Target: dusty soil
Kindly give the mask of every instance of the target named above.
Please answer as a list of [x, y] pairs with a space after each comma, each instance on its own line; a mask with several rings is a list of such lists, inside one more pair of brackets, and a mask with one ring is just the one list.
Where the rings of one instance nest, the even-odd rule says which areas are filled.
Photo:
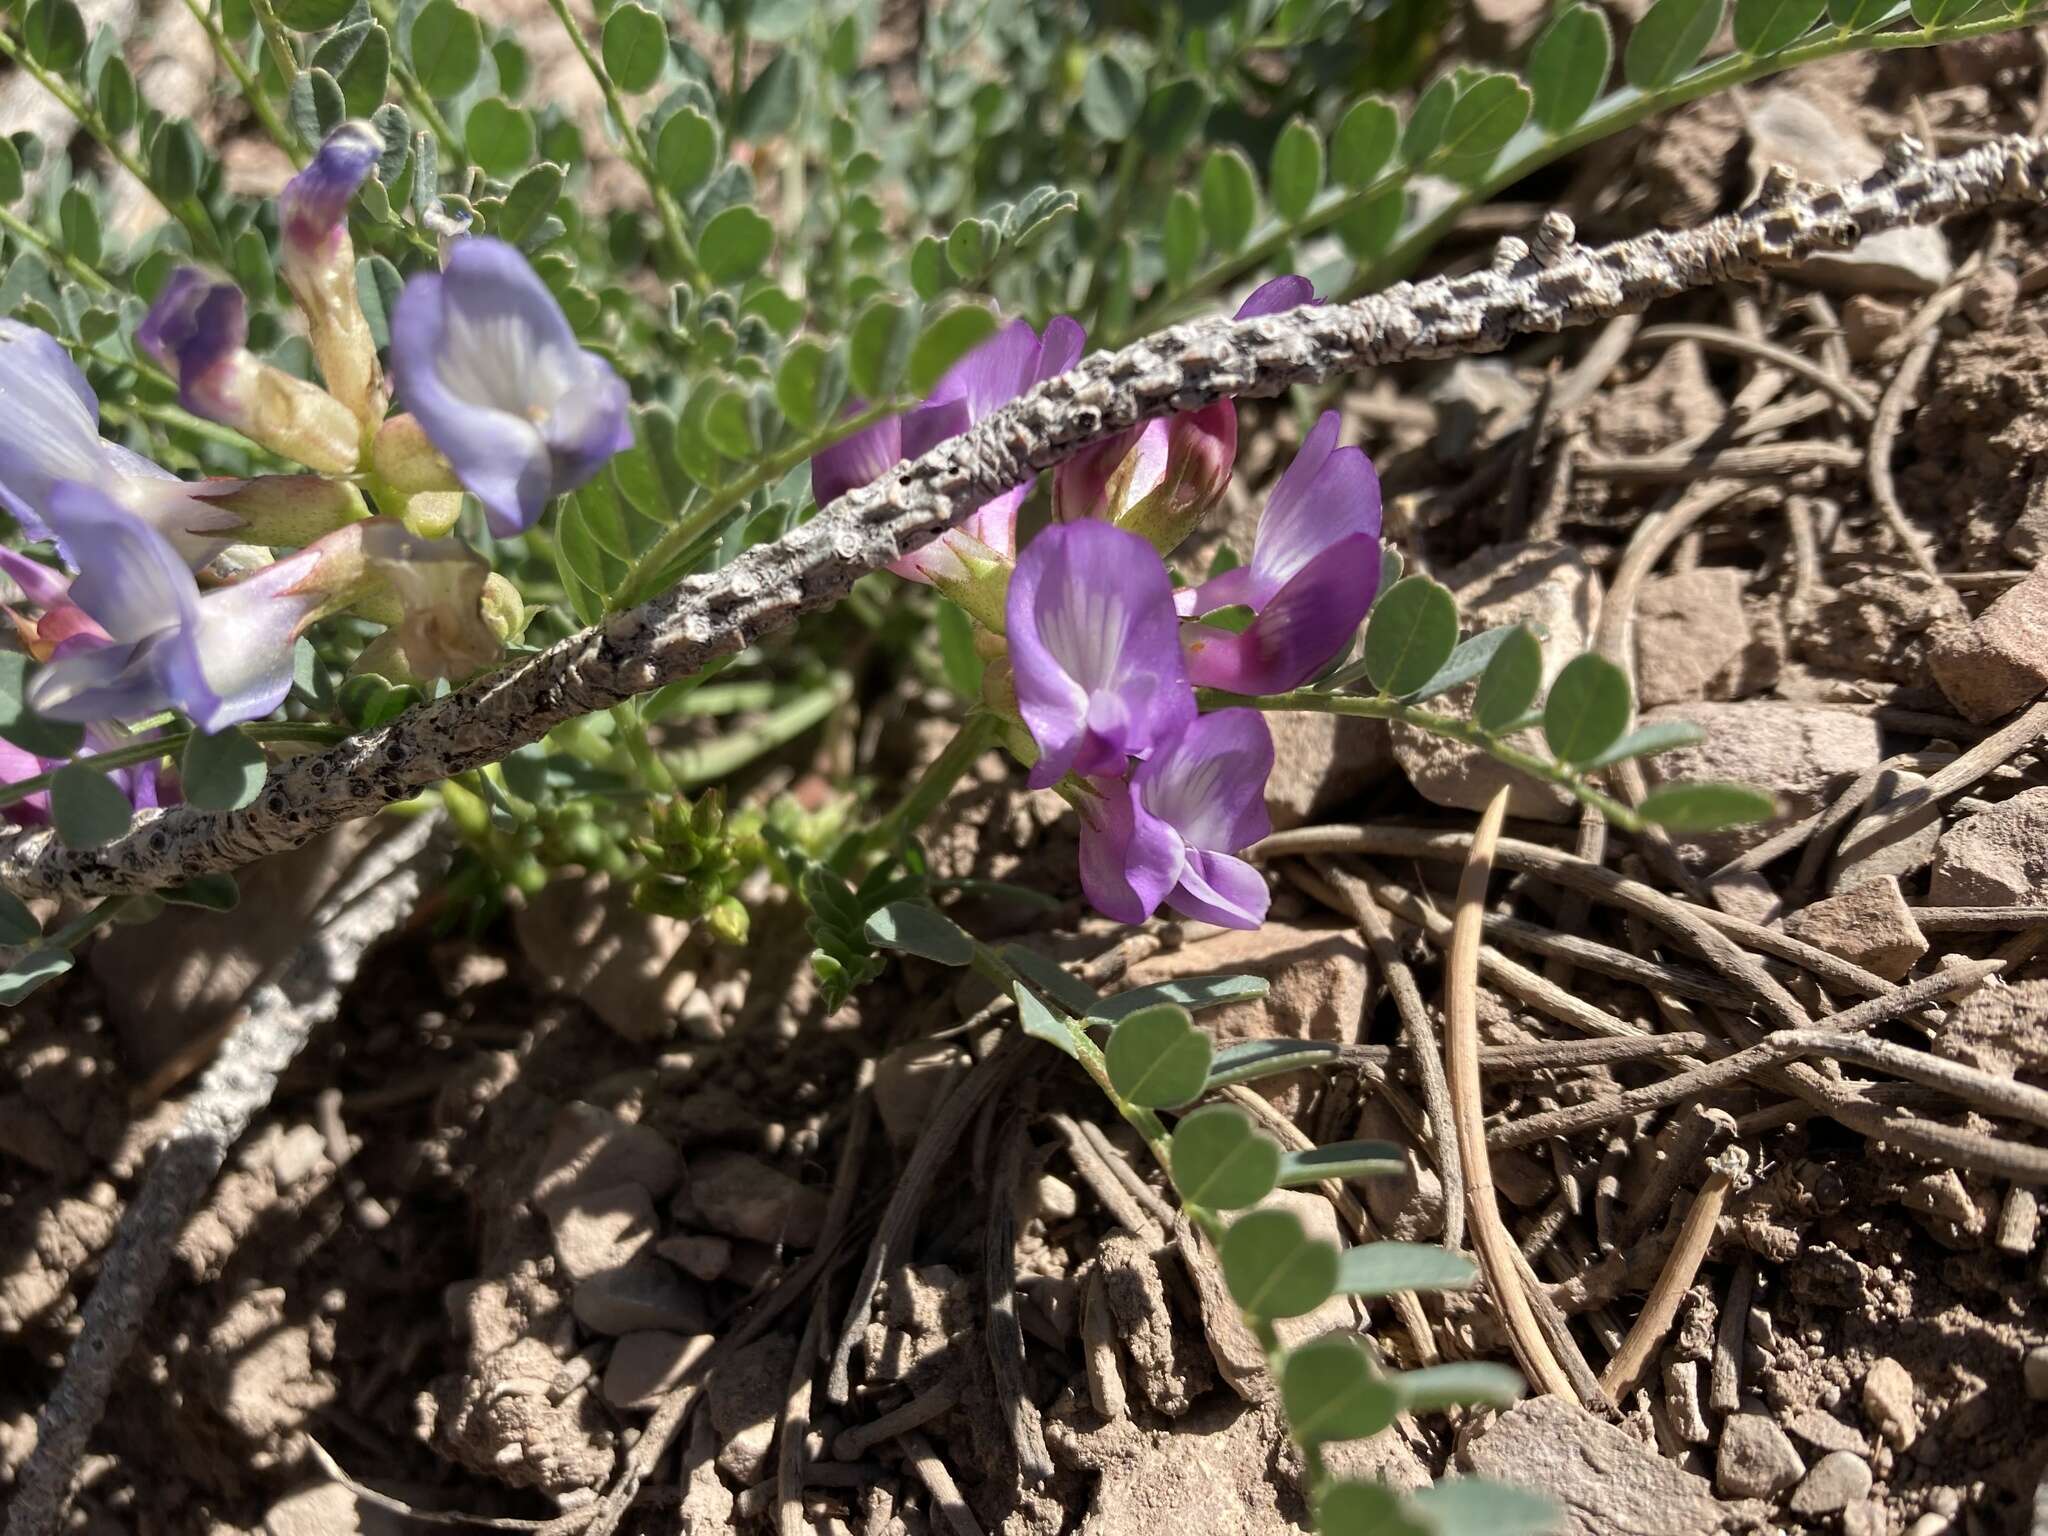
[[[1981, 219], [1863, 261], [1664, 307], [1622, 354], [1588, 376], [1589, 334], [1380, 382], [1337, 401], [1387, 477], [1391, 527], [1410, 560], [1458, 589], [1471, 625], [1539, 618], [1557, 654], [1596, 645], [1633, 669], [1645, 702], [1714, 731], [1676, 774], [1759, 780], [1788, 803], [1779, 829], [1691, 846], [1585, 838], [1568, 804], [1518, 800], [1512, 837], [1590, 856], [1727, 920], [1745, 959], [1819, 1022], [1965, 957], [2006, 962], [1965, 996], [1866, 1026], [1895, 1052], [1975, 1069], [1962, 1091], [1823, 1057], [1637, 1112], [1620, 1099], [1776, 1027], [1750, 975], [1710, 965], [1674, 931], [1530, 874], [1501, 873], [1481, 1005], [1502, 1208], [1589, 1374], [1601, 1373], [1660, 1282], [1685, 1291], [1674, 1325], [1619, 1402], [1537, 1399], [1501, 1415], [1431, 1416], [1350, 1451], [1351, 1467], [1405, 1485], [1473, 1469], [1547, 1486], [1583, 1533], [1765, 1529], [1881, 1536], [2041, 1531], [2048, 1444], [2048, 1269], [2038, 1199], [2048, 1141], [1983, 1084], [2048, 1085], [2048, 774], [2034, 742], [1980, 761], [1970, 751], [2048, 687], [2047, 318], [2038, 220]], [[437, 936], [433, 911], [380, 951], [181, 1236], [173, 1273], [84, 1468], [78, 1529], [323, 1536], [415, 1529], [393, 1507], [534, 1520], [587, 1509], [627, 1475], [652, 1423], [668, 1438], [622, 1528], [646, 1533], [770, 1528], [872, 1532], [1284, 1532], [1305, 1519], [1298, 1467], [1205, 1255], [1175, 1226], [1160, 1176], [1062, 1057], [1018, 1039], [981, 984], [909, 962], [825, 1017], [805, 976], [796, 915], [769, 906], [744, 952], [633, 913], [599, 883], [573, 878], [477, 941]], [[1438, 1238], [1446, 1220], [1436, 1142], [1385, 967], [1356, 927], [1359, 881], [1392, 916], [1394, 951], [1434, 1007], [1452, 864], [1386, 851], [1276, 861], [1275, 922], [1253, 937], [1164, 923], [1127, 935], [1084, 918], [1069, 823], [990, 760], [931, 831], [938, 868], [1029, 883], [1064, 903], [1051, 915], [985, 903], [961, 914], [985, 938], [1025, 938], [1106, 989], [1222, 969], [1270, 977], [1270, 999], [1204, 1016], [1222, 1038], [1281, 1033], [1392, 1048], [1348, 1070], [1264, 1085], [1269, 1110], [1317, 1140], [1384, 1135], [1414, 1147], [1410, 1178], [1283, 1197], [1336, 1240]], [[193, 1061], [324, 866], [313, 850], [234, 918], [112, 936], [81, 972], [0, 1021], [0, 1498], [23, 1457], [112, 1229]], [[1465, 830], [1493, 787], [1481, 765], [1423, 743], [1305, 718], [1284, 723], [1275, 821]], [[1530, 195], [1566, 199], [1587, 229], [1699, 217], [1746, 191], [1754, 136], [1807, 131], [1766, 93], [1700, 107]], [[2037, 55], [2003, 44], [1817, 70], [1797, 87], [1872, 136], [1924, 122], [1944, 146], [2034, 120]], [[1331, 1307], [1301, 1328], [1367, 1327], [1392, 1359], [1511, 1357], [1486, 1290], [1402, 1312]], [[1697, 1274], [1670, 1275], [1668, 1256], [1712, 1165], [1739, 1171]], [[1283, 422], [1249, 416], [1239, 525], [1289, 448]], [[1660, 1055], [1586, 1066], [1565, 1047], [1594, 1033], [1698, 1037]], [[1976, 769], [1923, 817], [1885, 821], [1884, 806], [1962, 760]], [[1905, 370], [1924, 370], [1900, 431], [1874, 436], [1876, 406]], [[943, 727], [892, 732], [881, 767], [930, 753]], [[1872, 493], [1870, 457], [1894, 465], [1900, 521]], [[1821, 368], [1827, 385], [1773, 364], [1775, 347]], [[1568, 1128], [1516, 1142], [1516, 1125], [1542, 1113]], [[1834, 1092], [1862, 1130], [1810, 1103]]]

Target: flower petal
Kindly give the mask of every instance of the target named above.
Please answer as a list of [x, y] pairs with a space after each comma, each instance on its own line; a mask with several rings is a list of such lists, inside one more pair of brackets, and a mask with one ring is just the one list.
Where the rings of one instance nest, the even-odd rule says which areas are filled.
[[131, 645], [84, 646], [60, 652], [34, 674], [26, 691], [29, 702], [37, 713], [54, 720], [83, 723], [143, 717], [161, 711], [168, 702], [151, 657], [148, 642]]
[[295, 590], [319, 563], [321, 553], [309, 548], [204, 596], [195, 622], [157, 639], [155, 662], [167, 696], [203, 731], [211, 733], [270, 714], [282, 703], [292, 684], [292, 650], [301, 627], [316, 612], [325, 594]]
[[1102, 914], [1120, 922], [1137, 923], [1151, 916], [1180, 878], [1186, 852], [1174, 832], [1135, 804], [1129, 783], [1120, 778], [1092, 780], [1091, 785], [1100, 798], [1090, 803], [1081, 813], [1079, 864], [1081, 882], [1091, 904]]
[[1321, 549], [1343, 533], [1353, 531], [1327, 515], [1316, 494], [1317, 481], [1336, 447], [1341, 425], [1337, 412], [1325, 412], [1307, 435], [1297, 453], [1272, 490], [1260, 518], [1250, 566], [1256, 573], [1262, 601], [1316, 556]]
[[1056, 315], [1049, 320], [1041, 339], [1039, 356], [1031, 376], [1026, 383], [1027, 388], [1069, 371], [1078, 363], [1085, 348], [1086, 331], [1076, 320], [1064, 315]]
[[560, 495], [588, 483], [610, 458], [634, 446], [629, 389], [607, 360], [581, 349], [566, 365], [575, 381], [540, 427], [553, 459], [552, 492]]
[[[855, 432], [816, 454], [810, 461], [814, 502], [821, 510], [848, 492], [873, 482], [906, 457], [903, 448], [903, 417], [892, 415]], [[858, 400], [849, 406], [849, 414], [857, 413], [862, 407]]]
[[197, 586], [186, 564], [163, 535], [94, 486], [66, 481], [53, 489], [48, 504], [49, 522], [59, 538], [77, 555], [80, 571], [70, 588], [69, 599], [93, 618], [116, 643], [136, 644], [163, 630], [191, 622], [200, 601]]
[[1179, 880], [1166, 903], [1184, 916], [1234, 929], [1255, 930], [1265, 922], [1271, 893], [1257, 869], [1242, 859], [1212, 851], [1190, 850]]
[[289, 255], [315, 256], [344, 221], [349, 203], [376, 165], [384, 150], [382, 135], [372, 122], [351, 121], [340, 124], [327, 136], [309, 163], [289, 180], [278, 196], [278, 212]]
[[0, 319], [0, 421], [0, 502], [32, 541], [49, 537], [43, 507], [53, 483], [62, 480], [94, 481], [102, 465], [97, 402], [86, 380], [61, 345], [45, 333], [14, 319]]
[[1239, 321], [1283, 312], [1315, 301], [1314, 286], [1307, 277], [1289, 274], [1271, 279], [1253, 290], [1238, 308], [1233, 318]]
[[1234, 853], [1267, 835], [1271, 829], [1263, 792], [1273, 767], [1275, 751], [1269, 727], [1258, 710], [1234, 708], [1200, 716], [1136, 770], [1132, 778], [1141, 807], [1174, 829], [1190, 847]]
[[1332, 545], [1262, 605], [1251, 624], [1239, 635], [1206, 628], [1187, 630], [1188, 672], [1194, 684], [1249, 695], [1275, 694], [1305, 683], [1333, 659], [1355, 633], [1377, 592], [1381, 561], [1379, 539], [1373, 534], [1353, 534]]
[[1046, 788], [1082, 762], [1097, 770], [1120, 767], [1122, 756], [1143, 755], [1190, 720], [1195, 709], [1179, 650], [1170, 582], [1156, 552], [1140, 538], [1096, 521], [1048, 527], [1023, 551], [1008, 592], [1006, 623], [1020, 710], [1042, 753], [1029, 782]]
[[0, 546], [0, 569], [19, 589], [28, 602], [46, 610], [53, 609], [67, 602], [70, 580], [61, 573], [4, 546]]

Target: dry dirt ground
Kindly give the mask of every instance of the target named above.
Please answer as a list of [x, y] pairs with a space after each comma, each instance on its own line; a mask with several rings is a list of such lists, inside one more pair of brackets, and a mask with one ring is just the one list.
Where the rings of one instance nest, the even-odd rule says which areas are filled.
[[[2048, 679], [2048, 280], [2041, 221], [1982, 218], [1752, 289], [1712, 294], [1491, 360], [1403, 372], [1336, 400], [1386, 474], [1393, 536], [1460, 595], [1469, 625], [1538, 619], [1557, 660], [1590, 645], [1633, 667], [1646, 709], [1708, 724], [1709, 742], [1650, 772], [1760, 781], [1787, 803], [1777, 827], [1681, 847], [1603, 836], [1545, 793], [1518, 792], [1481, 975], [1487, 1102], [1501, 1204], [1576, 1387], [1504, 1412], [1405, 1421], [1346, 1464], [1404, 1485], [1467, 1469], [1546, 1486], [1587, 1536], [1757, 1530], [1975, 1536], [2048, 1530], [2048, 1264], [2038, 1200], [2048, 1156], [2036, 1090], [2048, 1090], [2048, 719], [2030, 714]], [[402, 1507], [532, 1521], [588, 1507], [623, 1478], [651, 1425], [672, 1439], [626, 1518], [627, 1531], [1269, 1533], [1303, 1521], [1298, 1467], [1206, 1256], [1175, 1223], [1158, 1175], [1062, 1057], [1020, 1039], [977, 982], [907, 963], [828, 1018], [811, 997], [794, 916], [769, 906], [743, 952], [634, 913], [598, 882], [568, 878], [481, 941], [436, 938], [432, 911], [378, 952], [179, 1239], [176, 1265], [83, 1470], [79, 1530], [324, 1536], [412, 1530]], [[986, 905], [960, 915], [984, 937], [1028, 939], [1110, 990], [1182, 974], [1248, 970], [1271, 978], [1269, 1000], [1206, 1016], [1220, 1036], [1303, 1035], [1361, 1045], [1343, 1070], [1269, 1084], [1261, 1102], [1281, 1134], [1390, 1137], [1414, 1148], [1408, 1179], [1281, 1196], [1336, 1240], [1443, 1235], [1443, 1172], [1415, 1064], [1440, 996], [1440, 946], [1462, 838], [1495, 784], [1484, 763], [1373, 726], [1301, 717], [1283, 727], [1275, 822], [1365, 827], [1313, 857], [1275, 857], [1275, 922], [1250, 937], [1163, 923], [1129, 934], [1087, 921], [1074, 885], [1072, 828], [991, 760], [933, 828], [940, 869], [1025, 881], [1066, 903], [1051, 916]], [[241, 913], [113, 933], [77, 975], [0, 1021], [0, 1504], [124, 1202], [217, 1023], [343, 857], [322, 846], [252, 876]], [[1856, 172], [1882, 134], [1911, 126], [1944, 147], [2038, 121], [2041, 54], [2024, 39], [1805, 72], [1794, 85], [1702, 105], [1529, 191], [1602, 233], [1694, 219], [1737, 198], [1770, 159], [1823, 179]], [[1395, 1361], [1510, 1357], [1486, 1289], [1361, 1316], [1333, 1306], [1300, 1328], [1367, 1327]], [[1691, 1076], [1786, 1022], [1784, 1005], [1867, 1045]], [[1645, 1370], [1610, 1402], [1599, 1378], [1655, 1290], [1678, 1300]], [[1251, 435], [1228, 537], [1238, 548], [1288, 431], [1270, 420]], [[1701, 1199], [1719, 1208], [1698, 1270], [1673, 1268], [1676, 1233]], [[1903, 985], [1984, 958], [1943, 1002], [1899, 1003]], [[1429, 1012], [1405, 1022], [1397, 995], [1410, 979]], [[940, 736], [905, 728], [905, 766]], [[1571, 879], [1597, 865], [1637, 884]]]

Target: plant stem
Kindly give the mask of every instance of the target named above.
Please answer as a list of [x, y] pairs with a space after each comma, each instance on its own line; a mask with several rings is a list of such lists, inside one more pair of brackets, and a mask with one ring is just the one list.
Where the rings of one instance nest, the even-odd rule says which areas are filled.
[[912, 835], [932, 816], [975, 762], [998, 740], [1003, 722], [996, 716], [985, 712], [970, 716], [901, 802], [873, 825], [848, 837], [830, 859], [831, 868], [849, 874], [869, 854], [892, 848]]
[[299, 64], [288, 34], [274, 10], [270, 0], [250, 0], [274, 65], [288, 93], [299, 73]]
[[701, 508], [670, 525], [635, 562], [612, 597], [610, 607], [613, 612], [635, 605], [654, 594], [648, 587], [650, 580], [729, 512], [763, 488], [775, 484], [798, 465], [824, 449], [901, 408], [899, 402], [885, 400], [758, 462], [752, 470], [714, 493]]
[[823, 681], [775, 708], [748, 726], [706, 743], [694, 744], [666, 754], [676, 785], [683, 788], [720, 781], [759, 757], [796, 739], [826, 718], [853, 695], [853, 679], [847, 673], [835, 672]]
[[215, 55], [234, 78], [241, 95], [273, 141], [299, 167], [309, 159], [307, 147], [278, 114], [264, 91], [257, 76], [242, 59], [232, 43], [216, 23], [204, 0], [183, 0], [187, 10], [206, 33]]
[[566, 0], [547, 0], [602, 93], [618, 130], [622, 150], [647, 186], [670, 253], [696, 290], [708, 293], [715, 285], [701, 263], [684, 227], [679, 204], [661, 180], [618, 89], [569, 10]]
[[429, 94], [413, 72], [397, 58], [399, 20], [391, 0], [371, 0], [372, 11], [391, 38], [394, 51], [392, 68], [407, 102], [426, 123], [452, 164], [460, 169], [466, 169], [470, 163], [464, 144], [457, 138]]
[[1553, 762], [1516, 747], [1471, 722], [1426, 711], [1388, 697], [1330, 693], [1307, 689], [1266, 696], [1244, 696], [1205, 688], [1197, 693], [1205, 708], [1246, 707], [1268, 712], [1315, 712], [1382, 720], [1403, 724], [1477, 748], [1502, 763], [1540, 781], [1561, 788], [1583, 804], [1599, 811], [1609, 821], [1627, 832], [1641, 832], [1647, 824], [1636, 811], [1596, 789], [1569, 766]]
[[9, 209], [0, 206], [0, 227], [34, 249], [42, 256], [62, 266], [65, 272], [101, 297], [116, 297], [119, 291], [98, 272], [61, 247], [41, 230], [21, 219]]
[[[190, 729], [178, 729], [145, 739], [137, 740], [77, 758], [77, 763], [103, 772], [177, 754], [193, 734]], [[243, 733], [260, 744], [281, 744], [290, 743], [328, 745], [346, 738], [350, 733], [347, 727], [309, 723], [279, 723], [244, 726]], [[55, 776], [54, 771], [0, 785], [0, 807], [10, 806], [48, 789]]]

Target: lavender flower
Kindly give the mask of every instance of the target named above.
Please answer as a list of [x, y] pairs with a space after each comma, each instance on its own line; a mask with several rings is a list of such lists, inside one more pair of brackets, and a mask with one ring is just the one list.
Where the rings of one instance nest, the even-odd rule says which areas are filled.
[[181, 405], [195, 414], [234, 427], [262, 445], [322, 472], [347, 473], [356, 469], [362, 451], [362, 425], [349, 408], [322, 389], [258, 359], [248, 350], [246, 303], [240, 290], [191, 267], [173, 272], [136, 334], [136, 344], [169, 372], [179, 385]]
[[383, 137], [372, 123], [356, 121], [342, 124], [329, 135], [308, 165], [289, 181], [277, 199], [282, 236], [281, 274], [308, 322], [308, 337], [328, 393], [341, 400], [364, 425], [372, 425], [383, 417], [387, 403], [373, 336], [361, 307], [347, 217], [348, 204], [376, 166], [383, 151]]
[[1361, 449], [1336, 447], [1340, 419], [1333, 411], [1322, 415], [1272, 492], [1260, 522], [1251, 561], [1175, 596], [1181, 614], [1194, 617], [1233, 607], [1249, 608], [1257, 616], [1239, 633], [1204, 625], [1189, 631], [1187, 669], [1194, 684], [1246, 694], [1269, 694], [1299, 686], [1335, 658], [1353, 635], [1376, 595], [1380, 572], [1381, 495], [1377, 474]]
[[[898, 462], [919, 457], [943, 440], [962, 433], [1001, 406], [1074, 366], [1085, 346], [1085, 331], [1068, 316], [1050, 319], [1042, 336], [1025, 320], [1015, 320], [959, 360], [939, 381], [923, 405], [857, 432], [812, 459], [813, 497], [821, 508], [848, 491], [870, 483]], [[969, 562], [1008, 562], [1016, 556], [1016, 518], [1032, 487], [1028, 480], [974, 509], [945, 533], [888, 567], [899, 576], [922, 582], [966, 581], [974, 575]]]
[[98, 402], [84, 376], [55, 339], [16, 320], [0, 318], [0, 417], [7, 424], [0, 434], [0, 503], [31, 541], [52, 536], [45, 515], [52, 489], [63, 480], [88, 483], [151, 523], [168, 538], [188, 564], [203, 564], [224, 546], [225, 538], [210, 535], [231, 528], [236, 519], [193, 496], [190, 488], [167, 471], [98, 434]]
[[1141, 922], [1165, 903], [1184, 916], [1242, 930], [1258, 928], [1266, 914], [1270, 894], [1258, 871], [1234, 854], [1270, 833], [1263, 791], [1274, 762], [1274, 746], [1264, 718], [1254, 710], [1231, 709], [1198, 717], [1165, 741], [1125, 779], [1097, 779], [1090, 783], [1098, 798], [1083, 811], [1080, 857], [1081, 881], [1091, 903], [1105, 915], [1122, 922]]
[[632, 441], [628, 389], [604, 358], [581, 348], [559, 304], [515, 248], [492, 238], [472, 237], [453, 244], [443, 273], [412, 277], [392, 315], [392, 361], [397, 393], [467, 488], [483, 504], [492, 532], [509, 537], [534, 525], [549, 500], [584, 484]]
[[[136, 809], [152, 809], [166, 803], [157, 763], [149, 761], [108, 771], [106, 777], [118, 787]], [[40, 757], [0, 739], [0, 788], [44, 775], [65, 766], [66, 760]], [[0, 808], [0, 821], [26, 826], [46, 825], [50, 820], [49, 797], [46, 789]], [[91, 757], [120, 743], [124, 738], [97, 726], [87, 728], [79, 757]]]
[[1287, 274], [1269, 280], [1257, 288], [1241, 303], [1233, 318], [1240, 321], [1279, 313], [1316, 301], [1313, 286], [1309, 279], [1300, 275]]
[[1143, 539], [1098, 521], [1048, 527], [1025, 548], [1008, 587], [1006, 625], [1019, 711], [1041, 754], [1028, 779], [1033, 788], [1049, 787], [1071, 771], [1086, 776], [1121, 777], [1131, 756], [1146, 756], [1158, 742], [1177, 733], [1196, 712], [1179, 645], [1170, 582], [1157, 553]]
[[470, 596], [470, 610], [449, 620], [482, 630], [486, 621], [474, 602], [482, 567], [474, 553], [446, 541], [428, 544], [386, 520], [359, 521], [225, 587], [204, 593], [164, 536], [90, 486], [65, 482], [52, 495], [48, 514], [61, 539], [86, 555], [67, 596], [98, 628], [98, 635], [75, 634], [56, 649], [28, 686], [31, 706], [52, 719], [92, 722], [133, 718], [174, 707], [207, 733], [263, 716], [279, 706], [291, 686], [293, 643], [310, 623], [327, 613], [390, 590], [386, 564], [403, 560], [435, 561], [453, 575], [444, 590]]

